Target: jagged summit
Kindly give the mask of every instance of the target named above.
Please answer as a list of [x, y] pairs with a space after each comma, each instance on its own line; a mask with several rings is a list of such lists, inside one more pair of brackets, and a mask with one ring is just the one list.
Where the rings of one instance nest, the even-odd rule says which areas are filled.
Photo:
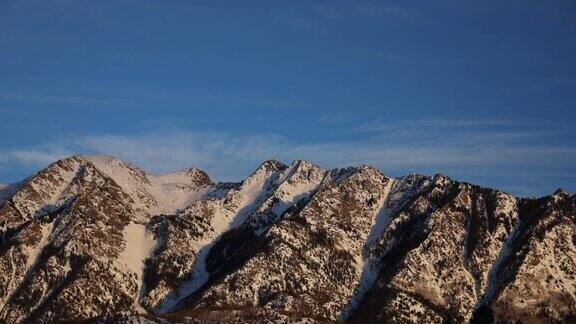
[[263, 169], [268, 170], [273, 170], [278, 171], [286, 168], [287, 166], [283, 163], [279, 161], [272, 159], [268, 159], [261, 163], [257, 170]]
[[293, 160], [291, 164], [299, 165], [299, 164], [311, 166], [309, 165], [315, 165], [315, 164], [309, 161], [300, 159], [296, 159], [298, 160]]
[[340, 183], [358, 174], [370, 174], [373, 176], [379, 175], [383, 175], [381, 171], [376, 168], [372, 166], [366, 165], [359, 165], [361, 166], [356, 166], [340, 168], [333, 169], [328, 172], [328, 179], [329, 179], [337, 183]]
[[[232, 186], [238, 184], [235, 182], [226, 182], [214, 183], [206, 172], [196, 167], [192, 167], [176, 171], [159, 174], [150, 174], [139, 167], [133, 164], [124, 161], [115, 156], [107, 155], [90, 155], [76, 154], [57, 161], [53, 164], [62, 163], [71, 163], [81, 161], [89, 163], [105, 172], [115, 167], [122, 168], [128, 168], [139, 174], [144, 174], [148, 177], [164, 179], [168, 182], [179, 183], [186, 183], [190, 180], [185, 176], [192, 178], [199, 184], [226, 186]], [[318, 165], [306, 160], [295, 160], [289, 165], [274, 159], [269, 159], [262, 162], [254, 171], [255, 174], [258, 170], [273, 170], [277, 171], [285, 169], [291, 166], [300, 165], [309, 167], [312, 166], [320, 168]], [[349, 175], [356, 171], [370, 169], [381, 171], [370, 165], [360, 165], [356, 166], [344, 167], [330, 170], [330, 174], [335, 177]], [[443, 181], [453, 181], [449, 176], [443, 173], [436, 173], [432, 175], [427, 175], [419, 173], [410, 173], [399, 177], [396, 179], [404, 179], [408, 177], [412, 177], [434, 179], [443, 179]], [[552, 194], [559, 194], [564, 193], [572, 195], [563, 188], [559, 188]], [[0, 184], [0, 190], [10, 186], [9, 184]], [[466, 184], [475, 185], [465, 182], [461, 182]]]
[[412, 174], [392, 179], [370, 165], [325, 170], [309, 162], [297, 160], [288, 165], [274, 160], [265, 161], [240, 183], [213, 183], [204, 171], [194, 168], [155, 176], [114, 157], [77, 155], [58, 161], [21, 182], [0, 188], [0, 322], [44, 322], [100, 320], [121, 320], [128, 314], [139, 314], [151, 319], [226, 321], [249, 321], [263, 314], [287, 321], [305, 318], [322, 321], [381, 322], [473, 322], [486, 318], [509, 322], [572, 322], [576, 313], [576, 197], [561, 190], [540, 199], [515, 197], [500, 191], [460, 182], [441, 174], [431, 176]]
[[562, 188], [558, 188], [558, 189], [554, 191], [553, 195], [563, 195], [570, 196], [570, 193], [566, 191], [566, 190]]

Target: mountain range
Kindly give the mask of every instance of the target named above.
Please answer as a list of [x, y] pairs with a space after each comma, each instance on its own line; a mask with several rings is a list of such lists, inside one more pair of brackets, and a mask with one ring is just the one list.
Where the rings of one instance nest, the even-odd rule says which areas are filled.
[[251, 322], [260, 320], [305, 322], [468, 323], [576, 323], [576, 195], [560, 190], [541, 198], [519, 198], [501, 191], [453, 180], [443, 174], [388, 177], [371, 165], [327, 170], [301, 159], [288, 165], [271, 159], [263, 163], [242, 182], [213, 182], [206, 172], [193, 168], [163, 175], [151, 175], [137, 167], [112, 157], [76, 155], [56, 162], [19, 183], [0, 187], [0, 322], [10, 323], [75, 321], [150, 322], [232, 321]]

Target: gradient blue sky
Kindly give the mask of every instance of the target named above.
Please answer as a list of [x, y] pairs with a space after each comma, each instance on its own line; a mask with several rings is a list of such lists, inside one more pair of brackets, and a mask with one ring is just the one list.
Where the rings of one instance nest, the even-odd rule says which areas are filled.
[[560, 187], [576, 192], [576, 1], [552, 1], [150, 1], [0, 0], [0, 183], [16, 182], [60, 157], [75, 153], [115, 155], [156, 173], [195, 166], [205, 169], [217, 180], [239, 180], [266, 158], [311, 160], [327, 168], [368, 162], [394, 177], [410, 172], [445, 173], [456, 179], [490, 186], [521, 195], [545, 195]]

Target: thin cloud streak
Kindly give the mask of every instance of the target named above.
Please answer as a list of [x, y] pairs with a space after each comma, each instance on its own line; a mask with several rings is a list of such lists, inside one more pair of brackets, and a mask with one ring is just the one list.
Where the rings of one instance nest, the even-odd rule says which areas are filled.
[[71, 152], [61, 149], [39, 148], [41, 149], [18, 150], [14, 150], [0, 153], [0, 167], [4, 167], [4, 165], [14, 164], [12, 163], [27, 165], [45, 165], [67, 156], [71, 155]]
[[295, 159], [309, 160], [327, 168], [364, 164], [370, 164], [392, 173], [409, 171], [442, 172], [450, 174], [451, 170], [470, 170], [474, 172], [500, 172], [504, 169], [532, 170], [536, 177], [550, 172], [550, 168], [571, 168], [571, 161], [576, 161], [576, 147], [532, 145], [503, 141], [497, 137], [477, 137], [457, 136], [448, 142], [440, 138], [423, 144], [417, 143], [418, 134], [407, 135], [401, 140], [388, 141], [379, 137], [369, 140], [301, 143], [273, 134], [238, 135], [224, 132], [197, 132], [172, 129], [137, 135], [113, 135], [107, 134], [78, 137], [74, 139], [59, 139], [56, 146], [50, 145], [22, 150], [0, 152], [0, 167], [21, 164], [42, 166], [73, 153], [114, 155], [154, 173], [161, 173], [178, 170], [193, 166], [202, 168], [217, 180], [239, 180], [246, 176], [263, 160], [271, 158], [289, 162]]

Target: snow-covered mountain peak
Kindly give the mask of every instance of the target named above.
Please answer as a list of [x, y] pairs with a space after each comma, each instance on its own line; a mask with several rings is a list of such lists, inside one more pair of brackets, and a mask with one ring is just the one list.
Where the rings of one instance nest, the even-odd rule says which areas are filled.
[[75, 195], [83, 184], [76, 180], [83, 177], [84, 173], [91, 172], [102, 181], [109, 179], [121, 188], [130, 198], [133, 207], [140, 215], [139, 220], [144, 222], [151, 216], [159, 214], [172, 214], [184, 208], [193, 201], [201, 198], [213, 187], [213, 183], [204, 171], [194, 168], [172, 173], [157, 176], [148, 174], [142, 169], [111, 156], [95, 156], [75, 155], [57, 161], [19, 184], [6, 187], [0, 191], [0, 200], [4, 201], [14, 195], [14, 201], [23, 213], [32, 215], [39, 210], [52, 210]]
[[446, 183], [452, 181], [448, 176], [442, 173], [437, 173], [432, 176], [433, 181], [440, 184], [441, 183]]
[[184, 174], [191, 178], [193, 181], [199, 185], [202, 184], [207, 185], [213, 183], [208, 174], [204, 171], [197, 168], [190, 168], [186, 170], [185, 169]]
[[558, 188], [558, 189], [554, 191], [553, 195], [568, 196], [572, 195], [563, 188]]
[[143, 210], [145, 214], [151, 215], [164, 214], [172, 214], [184, 208], [193, 201], [202, 197], [214, 185], [209, 177], [205, 172], [195, 168], [191, 168], [183, 171], [158, 175], [151, 175], [139, 168], [133, 165], [110, 156], [79, 156], [79, 158], [87, 161], [100, 171], [108, 176], [116, 182], [120, 187], [132, 197], [136, 203], [136, 208]]
[[272, 171], [280, 171], [288, 167], [283, 163], [277, 160], [271, 159], [267, 159], [269, 160], [266, 160], [262, 163], [260, 165], [256, 170], [255, 172], [258, 172], [259, 170]]
[[305, 160], [294, 160], [289, 166], [289, 168], [298, 169], [303, 171], [314, 170], [324, 170], [323, 168], [309, 161]]
[[160, 182], [166, 185], [185, 185], [206, 186], [210, 186], [214, 185], [214, 184], [207, 173], [199, 169], [195, 168], [190, 168], [182, 171], [148, 176], [154, 181]]
[[378, 177], [383, 175], [381, 171], [371, 166], [365, 165], [357, 166], [333, 169], [328, 172], [327, 180], [331, 180], [338, 184], [346, 180], [351, 177], [356, 177], [360, 176], [362, 177], [366, 176], [371, 177]]
[[74, 156], [58, 161], [23, 181], [0, 189], [0, 322], [39, 322], [84, 321], [114, 314], [141, 313], [147, 318], [163, 317], [162, 313], [177, 311], [168, 318], [215, 321], [230, 314], [230, 320], [249, 321], [257, 314], [283, 314], [287, 320], [308, 317], [322, 321], [347, 320], [354, 322], [473, 322], [487, 318], [510, 322], [574, 322], [576, 311], [576, 196], [560, 190], [545, 198], [520, 198], [495, 190], [453, 180], [442, 174], [432, 176], [413, 174], [391, 179], [370, 165], [325, 170], [307, 161], [297, 160], [288, 165], [272, 160], [265, 161], [242, 182], [214, 184], [205, 172], [195, 168], [154, 176], [135, 166], [109, 156]]
[[298, 174], [301, 175], [308, 175], [311, 173], [318, 172], [325, 173], [325, 170], [318, 166], [314, 164], [304, 160], [295, 160], [289, 165], [281, 170], [282, 171], [277, 180], [277, 183], [280, 184], [286, 180], [293, 181], [297, 181], [297, 177], [294, 176]]

